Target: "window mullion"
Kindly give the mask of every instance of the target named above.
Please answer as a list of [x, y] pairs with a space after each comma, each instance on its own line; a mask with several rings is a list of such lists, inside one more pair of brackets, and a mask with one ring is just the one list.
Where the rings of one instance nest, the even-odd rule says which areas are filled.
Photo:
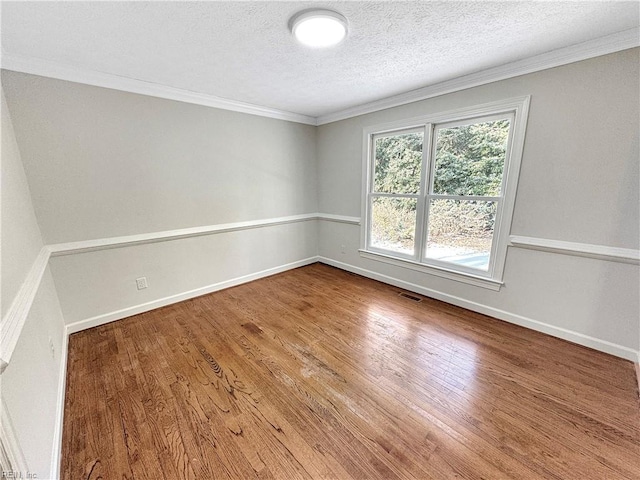
[[426, 124], [425, 127], [421, 175], [420, 188], [419, 208], [417, 222], [419, 226], [417, 233], [419, 236], [416, 242], [416, 258], [419, 262], [423, 262], [425, 257], [428, 228], [428, 218], [429, 202], [428, 197], [430, 189], [432, 168], [431, 167], [432, 160], [433, 124]]

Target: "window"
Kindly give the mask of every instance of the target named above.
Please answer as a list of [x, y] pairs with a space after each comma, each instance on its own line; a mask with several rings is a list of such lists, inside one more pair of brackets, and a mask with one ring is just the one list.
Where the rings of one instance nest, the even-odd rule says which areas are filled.
[[364, 142], [364, 179], [362, 256], [498, 290], [501, 284], [523, 142], [529, 97], [517, 99], [391, 124], [366, 128]]

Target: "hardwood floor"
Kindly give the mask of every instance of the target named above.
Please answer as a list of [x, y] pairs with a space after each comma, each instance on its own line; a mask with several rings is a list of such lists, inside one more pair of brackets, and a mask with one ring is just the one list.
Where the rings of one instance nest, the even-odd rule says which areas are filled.
[[424, 297], [419, 303], [398, 295], [401, 290], [318, 263], [75, 334], [70, 337], [63, 443], [62, 479], [294, 479], [298, 478], [357, 479], [447, 479], [451, 478], [640, 479], [640, 410], [633, 363]]

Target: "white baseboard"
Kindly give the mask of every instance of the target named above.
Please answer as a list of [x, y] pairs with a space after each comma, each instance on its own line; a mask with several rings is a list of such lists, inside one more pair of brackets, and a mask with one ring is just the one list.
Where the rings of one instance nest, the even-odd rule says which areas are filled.
[[640, 353], [630, 348], [542, 322], [482, 304], [474, 302], [415, 284], [328, 258], [320, 256], [318, 260], [323, 263], [376, 280], [458, 306], [543, 333], [635, 362], [638, 361]]
[[414, 284], [322, 256], [315, 256], [287, 264], [214, 284], [127, 308], [97, 316], [67, 325], [63, 342], [57, 405], [57, 413], [51, 469], [51, 479], [57, 480], [59, 476], [61, 456], [66, 383], [66, 371], [68, 355], [68, 337], [73, 333], [182, 301], [238, 285], [317, 262], [321, 262], [334, 267], [370, 278], [480, 313], [598, 350], [620, 357], [631, 360], [635, 363], [638, 380], [640, 385], [640, 352], [619, 345], [531, 319]]
[[90, 328], [175, 303], [238, 285], [317, 262], [319, 258], [315, 256], [294, 262], [214, 284], [156, 300], [94, 317], [67, 325], [63, 340], [57, 403], [56, 408], [56, 419], [50, 476], [52, 480], [59, 479], [61, 463], [64, 410], [65, 404], [67, 362], [68, 358], [68, 339], [71, 334]]
[[67, 327], [65, 329], [61, 349], [61, 361], [59, 375], [58, 390], [58, 394], [56, 406], [56, 418], [54, 436], [54, 441], [52, 449], [50, 476], [51, 480], [58, 480], [60, 475], [62, 448], [63, 423], [65, 402], [66, 386], [67, 361], [68, 357], [68, 339], [69, 335]]
[[181, 293], [162, 298], [149, 302], [129, 307], [119, 310], [99, 315], [67, 325], [67, 332], [69, 335], [77, 332], [131, 316], [149, 311], [165, 306], [189, 299], [238, 285], [296, 268], [308, 265], [318, 261], [318, 256], [312, 256], [298, 261], [228, 280]]

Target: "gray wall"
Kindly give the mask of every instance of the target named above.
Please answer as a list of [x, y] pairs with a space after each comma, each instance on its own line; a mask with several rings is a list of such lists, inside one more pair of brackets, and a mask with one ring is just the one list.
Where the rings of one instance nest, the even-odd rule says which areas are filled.
[[[3, 72], [3, 80], [32, 192], [35, 210], [46, 244], [156, 232], [317, 212], [316, 143], [316, 127], [12, 72]], [[317, 254], [316, 221], [284, 225], [53, 258], [50, 262], [67, 324], [110, 313], [309, 258]], [[135, 277], [147, 276], [149, 288], [139, 292], [135, 287]]]
[[[2, 76], [11, 118], [2, 99], [2, 315], [6, 313], [42, 245], [137, 234], [318, 212], [360, 217], [362, 127], [369, 125], [524, 95], [532, 95], [529, 123], [511, 234], [635, 249], [639, 246], [638, 150], [640, 73], [637, 48], [334, 123], [314, 127], [5, 71]], [[2, 377], [2, 393], [31, 468], [46, 478], [54, 439], [63, 325], [93, 318], [107, 318], [187, 292], [315, 258], [317, 254], [346, 268], [418, 289], [435, 297], [460, 303], [555, 334], [567, 332], [592, 341], [600, 348], [609, 344], [637, 351], [640, 346], [638, 266], [513, 248], [509, 248], [503, 288], [499, 293], [359, 257], [359, 227], [343, 223], [309, 221], [51, 258], [13, 358]], [[141, 275], [149, 279], [149, 289], [137, 292], [134, 280]], [[56, 354], [49, 354], [48, 337], [54, 340]]]
[[0, 188], [2, 199], [0, 206], [0, 217], [2, 233], [0, 241], [2, 258], [2, 280], [0, 284], [1, 298], [0, 305], [1, 315], [3, 319], [12, 301], [18, 292], [43, 244], [31, 201], [31, 196], [21, 160], [10, 115], [6, 103], [5, 97], [3, 92], [1, 105], [2, 125], [2, 139], [1, 150], [2, 172]]
[[[1, 396], [30, 471], [37, 474], [39, 478], [49, 478], [56, 433], [57, 405], [59, 394], [61, 359], [64, 330], [62, 315], [51, 274], [47, 269], [27, 318], [10, 362], [0, 379]], [[3, 92], [1, 111], [2, 146], [1, 153], [1, 214], [0, 218], [2, 233], [1, 267], [2, 313], [3, 318], [24, 282], [43, 244], [32, 206], [29, 188], [14, 135], [14, 130]], [[50, 353], [49, 338], [53, 342], [55, 353]]]
[[3, 85], [12, 114], [25, 168], [32, 190], [34, 207], [46, 244], [152, 232], [313, 212], [317, 210], [315, 150], [315, 127], [239, 113], [35, 76], [3, 71]]
[[[367, 126], [524, 95], [532, 96], [523, 158], [511, 234], [633, 249], [639, 248], [639, 154], [638, 150], [640, 73], [637, 48], [474, 88], [321, 126], [318, 130], [318, 157], [319, 207], [322, 212], [360, 217], [363, 127]], [[496, 292], [361, 258], [358, 254], [359, 226], [323, 223], [320, 227], [320, 255], [346, 265], [407, 282], [432, 291], [441, 298], [457, 298], [503, 312], [503, 318], [520, 316], [533, 327], [557, 333], [562, 329], [638, 351], [639, 346], [639, 275], [638, 266], [513, 248], [508, 249], [503, 290]], [[348, 247], [344, 255], [340, 250], [342, 243]]]
[[[55, 276], [58, 294], [63, 308], [65, 321], [68, 325], [152, 302], [175, 303], [170, 297], [220, 284], [239, 278], [309, 259], [314, 259], [317, 254], [317, 234], [316, 221], [310, 221], [171, 241], [55, 257], [49, 261]], [[145, 275], [149, 285], [148, 289], [137, 291], [134, 279]], [[136, 312], [128, 310], [117, 317], [129, 316]], [[90, 326], [101, 322], [93, 319]]]

